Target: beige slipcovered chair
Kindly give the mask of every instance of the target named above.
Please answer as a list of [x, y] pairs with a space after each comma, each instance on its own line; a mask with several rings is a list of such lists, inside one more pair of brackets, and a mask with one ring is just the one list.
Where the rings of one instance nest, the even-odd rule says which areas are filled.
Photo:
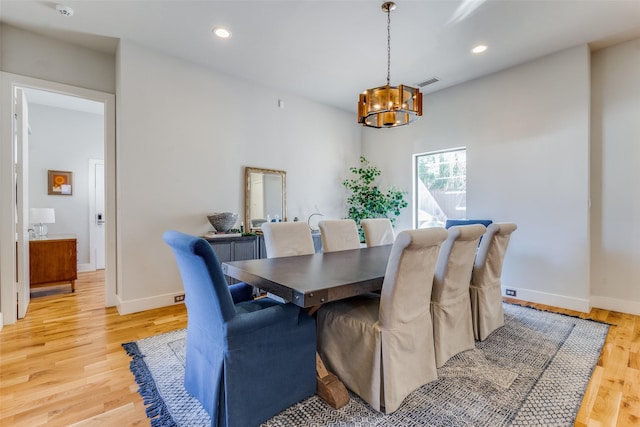
[[494, 223], [488, 226], [479, 246], [473, 270], [470, 289], [473, 327], [475, 339], [482, 341], [488, 337], [491, 332], [504, 325], [504, 316], [502, 304], [501, 277], [504, 257], [507, 249], [511, 234], [518, 227], [513, 223]]
[[311, 231], [307, 224], [303, 222], [273, 222], [262, 224], [262, 231], [264, 236], [267, 258], [275, 258], [288, 256], [307, 255], [311, 255], [315, 253]]
[[[261, 228], [263, 233], [267, 258], [276, 258], [290, 256], [307, 255], [311, 255], [315, 253], [313, 242], [310, 229], [306, 223], [300, 222], [272, 222], [262, 224]], [[280, 297], [271, 293], [267, 293], [267, 297], [280, 302], [286, 303], [287, 301]]]
[[442, 227], [425, 229], [401, 231], [395, 239], [387, 265], [381, 293], [371, 293], [322, 305], [318, 312], [318, 350], [328, 369], [339, 377], [347, 387], [366, 401], [376, 410], [390, 413], [397, 410], [407, 395], [422, 385], [437, 379], [431, 317], [426, 303], [430, 298], [434, 272], [440, 245], [448, 234]]
[[388, 218], [370, 218], [361, 220], [361, 224], [364, 234], [365, 240], [367, 247], [386, 245], [393, 243], [395, 238], [391, 222]]
[[463, 351], [473, 349], [475, 344], [471, 314], [470, 290], [470, 283], [478, 242], [487, 228], [483, 225], [475, 225], [455, 226], [448, 228], [448, 237], [441, 245], [435, 272], [431, 301], [431, 310], [437, 367], [441, 367], [453, 356]]
[[357, 249], [360, 249], [360, 240], [355, 221], [351, 219], [342, 219], [340, 220], [324, 220], [319, 222], [318, 225], [320, 229], [323, 248], [323, 252], [330, 252]]

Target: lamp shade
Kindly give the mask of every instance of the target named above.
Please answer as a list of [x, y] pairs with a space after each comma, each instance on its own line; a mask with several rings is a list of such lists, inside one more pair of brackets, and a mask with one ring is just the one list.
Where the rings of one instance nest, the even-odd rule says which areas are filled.
[[55, 223], [55, 212], [54, 208], [30, 208], [29, 211], [30, 223], [36, 224], [40, 224], [44, 223], [48, 224]]
[[422, 115], [422, 95], [419, 89], [404, 85], [394, 86], [387, 85], [368, 90], [364, 93], [360, 95], [360, 100], [358, 106], [358, 121], [367, 127], [382, 128], [386, 128], [406, 125], [415, 121]]

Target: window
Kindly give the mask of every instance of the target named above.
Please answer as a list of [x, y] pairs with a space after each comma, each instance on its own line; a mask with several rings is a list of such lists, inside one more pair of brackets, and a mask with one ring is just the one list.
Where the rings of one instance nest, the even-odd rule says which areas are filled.
[[461, 219], [466, 218], [466, 148], [415, 155], [415, 179], [414, 204], [415, 208], [414, 227], [419, 228], [444, 226], [447, 219]]

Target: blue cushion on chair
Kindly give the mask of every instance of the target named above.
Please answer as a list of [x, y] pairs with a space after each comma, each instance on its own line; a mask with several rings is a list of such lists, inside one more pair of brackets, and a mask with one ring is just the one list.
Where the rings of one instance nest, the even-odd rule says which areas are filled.
[[447, 229], [453, 226], [469, 225], [474, 224], [481, 224], [487, 227], [494, 221], [487, 219], [447, 219], [445, 224], [445, 228]]
[[253, 292], [254, 288], [250, 285], [243, 282], [229, 285], [229, 290], [231, 294], [234, 303], [236, 304], [240, 302], [252, 300], [253, 298]]
[[291, 303], [280, 303], [268, 298], [253, 300], [250, 296], [250, 286], [244, 283], [228, 286], [218, 259], [207, 241], [175, 231], [168, 231], [163, 234], [164, 241], [173, 249], [185, 289], [188, 318], [185, 372], [185, 389], [198, 399], [211, 418], [213, 427], [248, 427], [257, 426], [288, 407], [316, 393], [316, 320]]

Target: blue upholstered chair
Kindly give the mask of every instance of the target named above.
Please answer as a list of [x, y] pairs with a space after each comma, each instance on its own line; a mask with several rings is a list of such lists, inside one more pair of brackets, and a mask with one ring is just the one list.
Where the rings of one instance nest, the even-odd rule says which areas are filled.
[[447, 219], [445, 224], [445, 228], [448, 229], [453, 226], [469, 225], [480, 224], [488, 227], [494, 221], [487, 219]]
[[166, 231], [163, 237], [175, 254], [185, 289], [188, 318], [185, 376], [185, 389], [198, 399], [212, 419], [211, 426], [233, 426], [244, 427], [257, 426], [288, 407], [316, 393], [316, 320], [290, 303], [284, 304], [265, 298], [255, 300], [251, 299], [251, 287], [244, 283], [228, 286], [219, 262], [209, 243], [203, 239], [174, 231]]

